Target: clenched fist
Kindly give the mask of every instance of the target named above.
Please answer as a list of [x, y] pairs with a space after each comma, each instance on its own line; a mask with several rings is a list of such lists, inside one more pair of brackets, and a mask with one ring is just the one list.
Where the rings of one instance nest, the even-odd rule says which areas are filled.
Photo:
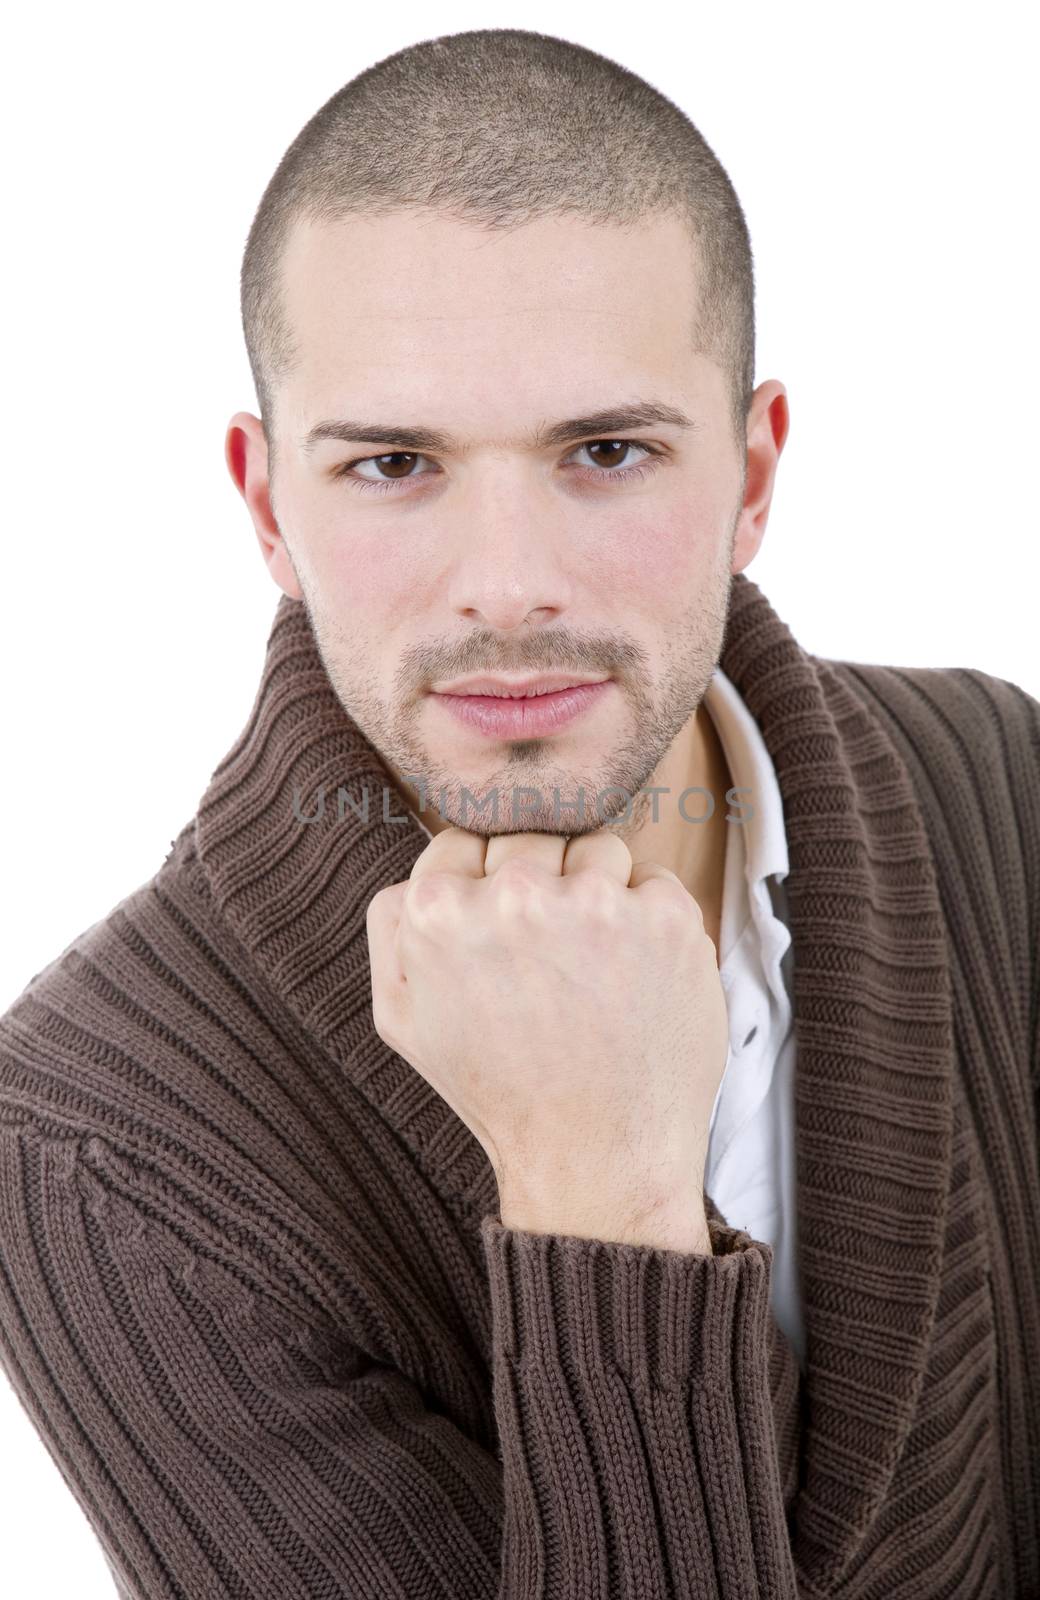
[[[667, 1244], [675, 1237], [706, 1239], [702, 1192], [711, 1111], [727, 1060], [728, 1018], [715, 952], [697, 902], [674, 873], [655, 863], [634, 864], [625, 842], [607, 829], [569, 839], [532, 833], [485, 837], [452, 826], [435, 835], [406, 880], [375, 893], [367, 912], [374, 1024], [379, 1035], [429, 1082], [481, 1142], [498, 1180], [503, 1224]], [[685, 1234], [675, 1220], [690, 1218]]]

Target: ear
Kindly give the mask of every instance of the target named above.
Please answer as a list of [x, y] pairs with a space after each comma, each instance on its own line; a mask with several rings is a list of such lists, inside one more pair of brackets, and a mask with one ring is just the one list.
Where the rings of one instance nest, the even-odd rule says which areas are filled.
[[765, 533], [779, 458], [789, 430], [789, 415], [785, 386], [777, 380], [767, 380], [754, 391], [747, 426], [747, 472], [743, 502], [733, 540], [732, 573], [743, 571], [757, 553]]
[[233, 481], [246, 503], [265, 563], [278, 586], [293, 599], [302, 600], [303, 594], [289, 552], [272, 507], [268, 467], [268, 447], [261, 420], [250, 413], [240, 412], [234, 415], [229, 423], [225, 443], [225, 459]]

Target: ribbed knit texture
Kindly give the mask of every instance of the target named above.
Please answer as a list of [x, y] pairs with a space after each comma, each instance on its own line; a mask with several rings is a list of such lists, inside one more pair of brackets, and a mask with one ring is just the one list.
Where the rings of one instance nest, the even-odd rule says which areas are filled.
[[381, 812], [385, 767], [333, 695], [301, 603], [279, 600], [253, 713], [158, 872], [38, 973], [0, 1021], [0, 1357], [13, 1386], [94, 1529], [127, 1600], [868, 1600], [1035, 1600], [1040, 1593], [1040, 704], [1014, 685], [973, 668], [915, 669], [821, 660], [801, 648], [751, 579], [735, 576], [721, 664], [754, 715], [778, 773], [790, 852], [799, 1249], [808, 1352], [805, 1379], [769, 1308], [772, 1248], [727, 1225], [707, 1196], [712, 1256], [504, 1229], [492, 1169], [470, 1130], [373, 1028], [365, 917], [373, 893], [406, 877], [428, 840], [400, 802]]

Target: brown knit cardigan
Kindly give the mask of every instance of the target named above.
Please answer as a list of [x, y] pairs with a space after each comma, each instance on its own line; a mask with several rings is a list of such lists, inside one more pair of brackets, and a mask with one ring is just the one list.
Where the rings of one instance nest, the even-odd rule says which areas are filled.
[[1040, 1593], [1040, 704], [1015, 685], [972, 668], [901, 668], [821, 659], [802, 649], [752, 580], [735, 577], [721, 663], [757, 721], [777, 771], [789, 843], [800, 1284], [808, 1340], [805, 1378], [770, 1311], [771, 1247], [728, 1225], [707, 1196], [712, 1256], [503, 1229], [486, 1154], [448, 1105], [373, 1031], [365, 908], [379, 887], [404, 879], [428, 840], [401, 803], [381, 811], [386, 768], [334, 696], [300, 602], [279, 600], [254, 710], [161, 868], [36, 975], [0, 1021], [0, 1358], [13, 1387], [97, 1534], [121, 1593], [133, 1600], [809, 1600], [1036, 1600]]

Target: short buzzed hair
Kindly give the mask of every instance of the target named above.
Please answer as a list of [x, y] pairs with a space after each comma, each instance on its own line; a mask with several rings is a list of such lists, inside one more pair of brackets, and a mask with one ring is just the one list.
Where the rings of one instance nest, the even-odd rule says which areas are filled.
[[676, 214], [691, 234], [691, 270], [697, 277], [697, 312], [689, 349], [710, 358], [726, 374], [731, 428], [746, 470], [746, 423], [754, 386], [754, 292], [752, 251], [743, 211], [726, 172], [696, 127], [672, 101], [631, 71], [583, 46], [534, 31], [500, 28], [466, 31], [424, 40], [390, 55], [353, 78], [318, 110], [289, 146], [263, 193], [248, 235], [241, 271], [241, 307], [245, 341], [273, 468], [275, 390], [299, 356], [281, 296], [281, 269], [287, 238], [298, 220], [332, 223], [405, 211], [433, 211], [483, 230], [509, 230], [541, 217], [571, 215], [587, 222], [633, 227], [653, 216]]

